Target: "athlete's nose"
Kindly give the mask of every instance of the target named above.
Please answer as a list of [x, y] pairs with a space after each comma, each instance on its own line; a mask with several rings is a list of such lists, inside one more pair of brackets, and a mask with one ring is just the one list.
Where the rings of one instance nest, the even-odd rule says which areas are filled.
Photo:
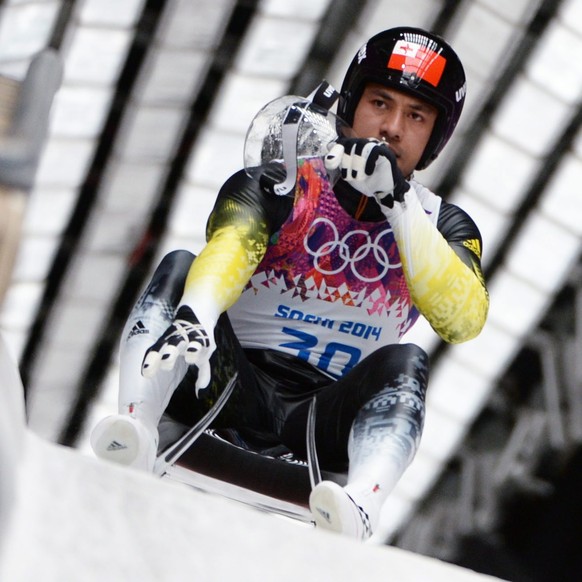
[[403, 114], [398, 111], [391, 111], [383, 117], [380, 129], [380, 138], [389, 143], [398, 141], [401, 139], [403, 131]]

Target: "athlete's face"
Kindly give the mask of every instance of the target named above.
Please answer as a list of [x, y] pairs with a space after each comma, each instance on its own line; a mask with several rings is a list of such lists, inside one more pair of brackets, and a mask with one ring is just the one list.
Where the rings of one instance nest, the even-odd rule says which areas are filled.
[[409, 176], [416, 166], [428, 142], [437, 118], [437, 111], [435, 107], [406, 93], [375, 83], [369, 83], [365, 88], [355, 111], [353, 126], [355, 133], [360, 137], [384, 139], [396, 156], [399, 168], [405, 177]]

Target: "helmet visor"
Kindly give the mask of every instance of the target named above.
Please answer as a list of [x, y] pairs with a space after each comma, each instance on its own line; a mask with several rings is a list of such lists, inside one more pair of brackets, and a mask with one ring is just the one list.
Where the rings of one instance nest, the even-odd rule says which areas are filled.
[[[334, 114], [302, 97], [289, 95], [277, 99], [264, 106], [254, 118], [247, 132], [244, 149], [244, 165], [247, 172], [252, 175], [251, 169], [274, 162], [278, 162], [289, 166], [292, 159], [294, 164], [299, 160], [307, 158], [324, 157], [328, 152], [332, 143], [341, 135], [349, 135], [351, 131], [348, 125]], [[333, 184], [337, 178], [335, 171], [328, 175]], [[290, 125], [294, 126], [290, 134]]]

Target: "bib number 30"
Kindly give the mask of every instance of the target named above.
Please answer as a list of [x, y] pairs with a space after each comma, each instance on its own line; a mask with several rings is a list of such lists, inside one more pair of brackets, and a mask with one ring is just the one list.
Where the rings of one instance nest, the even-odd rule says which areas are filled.
[[281, 344], [281, 347], [297, 351], [297, 355], [300, 359], [313, 364], [320, 369], [333, 375], [338, 376], [329, 367], [340, 367], [340, 376], [342, 376], [358, 363], [362, 355], [361, 350], [353, 346], [348, 345], [333, 341], [326, 344], [323, 351], [314, 349], [320, 344], [319, 339], [315, 336], [306, 332], [293, 329], [283, 326], [282, 331], [286, 334], [294, 337], [297, 341], [292, 341]]

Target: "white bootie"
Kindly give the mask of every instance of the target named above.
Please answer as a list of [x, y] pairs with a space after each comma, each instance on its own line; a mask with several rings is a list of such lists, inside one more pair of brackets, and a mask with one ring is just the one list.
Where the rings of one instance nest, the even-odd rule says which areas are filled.
[[150, 427], [140, 420], [127, 415], [112, 415], [101, 420], [92, 431], [90, 438], [90, 443], [94, 452], [97, 457], [124, 465], [151, 472], [153, 470], [157, 452], [159, 436], [157, 430]]
[[369, 517], [365, 510], [338, 484], [332, 481], [322, 481], [312, 490], [309, 500], [310, 507], [316, 526], [362, 540], [369, 538], [372, 534], [372, 530]]

